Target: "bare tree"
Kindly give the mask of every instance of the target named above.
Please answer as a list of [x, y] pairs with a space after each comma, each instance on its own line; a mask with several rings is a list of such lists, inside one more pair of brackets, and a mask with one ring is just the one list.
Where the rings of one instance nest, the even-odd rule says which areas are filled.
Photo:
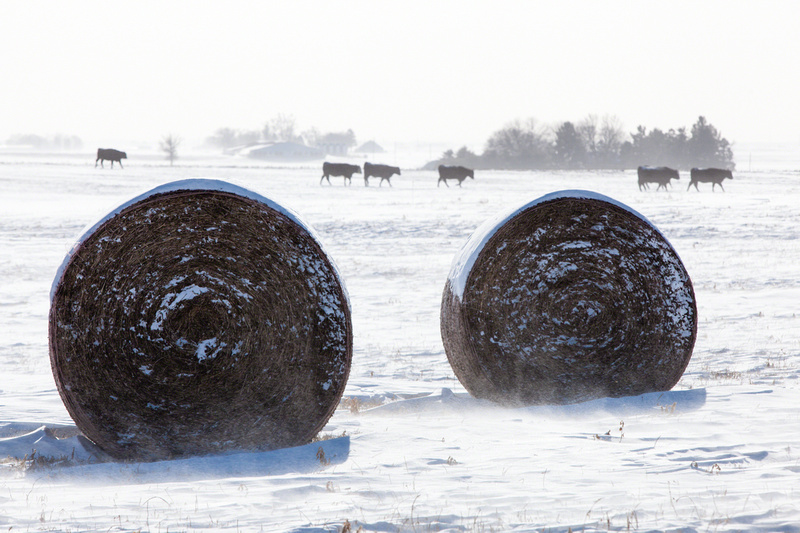
[[323, 137], [323, 135], [316, 127], [312, 127], [301, 133], [301, 135], [306, 145], [311, 146], [317, 146]]
[[270, 141], [274, 141], [275, 137], [272, 131], [271, 127], [269, 123], [266, 123], [263, 128], [261, 132], [261, 138], [265, 141], [269, 142]]
[[546, 168], [550, 161], [550, 149], [548, 140], [535, 119], [531, 118], [524, 121], [518, 120], [512, 121], [503, 128], [493, 133], [486, 144], [483, 156], [489, 165], [498, 165], [498, 168]]
[[181, 138], [170, 133], [163, 138], [160, 142], [160, 149], [166, 154], [171, 166], [174, 164], [174, 160], [177, 159], [177, 150], [182, 141]]
[[278, 114], [277, 116], [272, 119], [270, 124], [264, 128], [265, 138], [268, 134], [275, 140], [287, 142], [302, 142], [299, 135], [295, 134], [296, 122], [293, 115]]
[[626, 135], [623, 129], [622, 124], [618, 117], [611, 115], [605, 115], [602, 120], [598, 136], [597, 151], [599, 155], [599, 159], [598, 163], [604, 166], [614, 166], [618, 157]]
[[577, 130], [588, 152], [593, 154], [597, 151], [598, 133], [598, 119], [597, 115], [589, 114], [586, 118], [577, 124]]

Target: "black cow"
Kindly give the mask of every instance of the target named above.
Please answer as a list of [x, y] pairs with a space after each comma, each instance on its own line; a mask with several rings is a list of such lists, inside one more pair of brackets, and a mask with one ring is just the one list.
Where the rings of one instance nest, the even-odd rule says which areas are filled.
[[722, 182], [725, 178], [733, 179], [732, 172], [731, 170], [715, 168], [692, 168], [690, 171], [690, 181], [687, 192], [693, 184], [699, 193], [698, 182], [706, 183], [711, 182], [712, 184], [712, 193], [715, 189], [715, 185], [719, 185], [723, 191]]
[[345, 163], [337, 163], [323, 162], [323, 174], [320, 181], [320, 185], [322, 185], [323, 180], [326, 179], [330, 185], [330, 176], [340, 176], [344, 178], [344, 184], [351, 183], [352, 175], [355, 173], [361, 173], [361, 169], [358, 165], [354, 165]]
[[369, 177], [377, 177], [382, 178], [378, 186], [382, 186], [382, 183], [385, 179], [391, 187], [391, 184], [390, 180], [393, 174], [402, 175], [399, 167], [390, 166], [381, 164], [373, 164], [365, 161], [364, 168], [364, 176], [365, 186], [368, 186], [368, 181]]
[[459, 180], [457, 181], [460, 188], [462, 183], [467, 177], [474, 179], [474, 170], [461, 166], [453, 166], [439, 165], [438, 169], [439, 175], [439, 179], [437, 182], [437, 188], [442, 181], [449, 187], [446, 180], [451, 179]]
[[637, 169], [639, 190], [649, 189], [649, 183], [657, 183], [658, 185], [657, 190], [663, 187], [666, 191], [671, 179], [680, 180], [679, 173], [677, 170], [667, 167], [656, 167], [640, 166]]
[[111, 160], [111, 168], [113, 168], [114, 161], [118, 162], [120, 167], [123, 168], [121, 161], [121, 159], [126, 159], [127, 157], [126, 153], [118, 150], [112, 149], [106, 149], [98, 148], [97, 153], [97, 157], [95, 167], [97, 166], [97, 162], [99, 161], [101, 165], [101, 168], [103, 168], [103, 160]]

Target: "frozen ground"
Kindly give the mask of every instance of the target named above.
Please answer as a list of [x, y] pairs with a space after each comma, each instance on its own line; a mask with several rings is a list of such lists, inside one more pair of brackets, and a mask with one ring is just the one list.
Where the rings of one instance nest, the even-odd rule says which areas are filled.
[[[437, 188], [435, 173], [405, 169], [391, 187], [365, 187], [357, 174], [351, 187], [319, 185], [319, 165], [275, 169], [249, 161], [188, 157], [172, 168], [155, 159], [125, 161], [126, 169], [95, 169], [93, 158], [2, 154], [0, 158], [0, 433], [0, 455], [13, 455], [0, 470], [0, 527], [16, 531], [341, 531], [348, 523], [353, 531], [652, 531], [800, 531], [800, 240], [800, 172], [750, 164], [713, 194], [709, 185], [687, 192], [687, 175], [670, 192], [638, 192], [634, 172], [479, 172], [462, 187]], [[50, 284], [68, 249], [84, 228], [124, 201], [161, 183], [189, 177], [211, 177], [244, 186], [294, 209], [314, 227], [341, 270], [352, 300], [355, 350], [344, 402], [324, 431], [335, 439], [293, 450], [141, 465], [109, 463], [77, 466], [19, 465], [28, 453], [54, 461], [80, 448], [53, 382], [48, 360], [47, 323]], [[593, 190], [629, 205], [652, 221], [678, 250], [693, 281], [699, 308], [699, 331], [694, 356], [682, 380], [672, 392], [570, 406], [503, 409], [469, 398], [450, 370], [439, 335], [439, 301], [454, 253], [481, 222], [511, 207], [553, 191], [574, 188]], [[57, 429], [56, 435], [36, 429], [44, 425]]]

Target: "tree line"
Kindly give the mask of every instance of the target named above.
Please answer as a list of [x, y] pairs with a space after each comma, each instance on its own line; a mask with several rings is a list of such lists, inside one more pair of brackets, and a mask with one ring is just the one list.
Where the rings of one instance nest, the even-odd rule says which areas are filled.
[[73, 135], [65, 135], [59, 134], [47, 137], [34, 134], [15, 134], [10, 136], [6, 139], [5, 144], [9, 146], [29, 147], [38, 150], [76, 151], [83, 149], [83, 142], [80, 137]]
[[638, 126], [635, 132], [626, 135], [618, 118], [609, 115], [599, 118], [594, 114], [577, 123], [568, 121], [560, 123], [554, 128], [546, 128], [534, 119], [513, 121], [491, 135], [486, 142], [482, 155], [463, 147], [457, 151], [448, 150], [438, 159], [427, 164], [425, 168], [436, 168], [439, 164], [464, 166], [480, 169], [534, 170], [541, 169], [631, 169], [641, 165], [664, 166], [687, 170], [693, 167], [711, 167], [734, 168], [732, 145], [701, 115], [688, 132], [685, 127], [665, 131], [656, 128], [649, 131], [643, 126]]
[[321, 147], [333, 145], [342, 146], [347, 150], [356, 146], [356, 137], [352, 129], [340, 132], [331, 132], [323, 133], [313, 127], [301, 132], [297, 130], [295, 118], [291, 115], [279, 114], [270, 120], [259, 130], [237, 130], [226, 127], [220, 128], [212, 135], [206, 139], [206, 146], [227, 150], [238, 147], [248, 146], [262, 142], [290, 142], [315, 147]]

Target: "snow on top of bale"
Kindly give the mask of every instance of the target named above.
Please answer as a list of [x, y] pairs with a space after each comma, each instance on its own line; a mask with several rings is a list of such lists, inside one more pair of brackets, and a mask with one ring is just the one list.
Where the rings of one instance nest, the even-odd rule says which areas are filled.
[[[56, 272], [50, 293], [51, 303], [56, 288], [64, 269], [69, 262], [73, 252], [78, 249], [83, 241], [90, 236], [103, 224], [125, 209], [145, 199], [155, 195], [185, 190], [190, 191], [203, 191], [201, 190], [224, 192], [250, 199], [263, 204], [274, 210], [283, 214], [307, 232], [318, 242], [320, 247], [325, 249], [317, 233], [297, 212], [267, 197], [248, 189], [223, 180], [204, 178], [190, 178], [166, 183], [151, 189], [119, 205], [97, 221], [86, 227], [73, 245]], [[334, 268], [338, 268], [332, 258], [329, 259]], [[344, 284], [342, 288], [346, 291]]]
[[[553, 192], [519, 206], [499, 213], [482, 224], [474, 231], [453, 259], [449, 276], [452, 290], [457, 297], [461, 298], [469, 274], [476, 259], [488, 240], [508, 221], [523, 211], [545, 202], [561, 198], [577, 198], [594, 199], [610, 203], [628, 211], [647, 222], [645, 217], [628, 206], [616, 200], [596, 192], [585, 190], [574, 189]], [[655, 226], [651, 224], [653, 228], [659, 231]]]

